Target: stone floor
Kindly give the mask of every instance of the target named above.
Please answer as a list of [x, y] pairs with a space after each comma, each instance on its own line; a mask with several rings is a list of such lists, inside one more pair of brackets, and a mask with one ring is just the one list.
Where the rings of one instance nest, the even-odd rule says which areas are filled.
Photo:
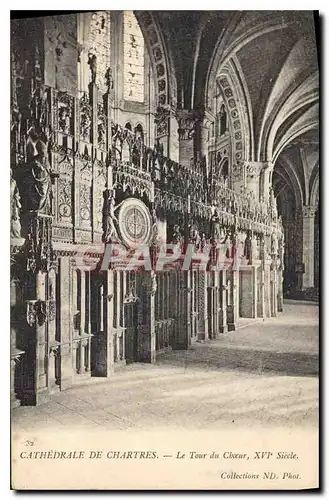
[[316, 427], [318, 417], [318, 308], [316, 304], [286, 301], [283, 312], [276, 318], [253, 324], [247, 323], [240, 329], [223, 336], [219, 340], [197, 343], [188, 351], [178, 351], [158, 356], [156, 365], [140, 364], [129, 365], [123, 371], [116, 373], [109, 380], [93, 378], [85, 383], [54, 396], [52, 402], [36, 407], [20, 407], [12, 411], [13, 430], [30, 431], [46, 428], [67, 430], [71, 427], [118, 429], [216, 429], [231, 426], [265, 427], [277, 425], [288, 427]]

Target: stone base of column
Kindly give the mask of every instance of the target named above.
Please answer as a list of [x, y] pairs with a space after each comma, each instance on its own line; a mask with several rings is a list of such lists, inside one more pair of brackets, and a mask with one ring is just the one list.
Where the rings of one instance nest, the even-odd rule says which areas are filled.
[[229, 331], [228, 326], [227, 324], [219, 327], [219, 331], [221, 334], [225, 334]]
[[48, 388], [44, 388], [42, 389], [41, 389], [36, 392], [28, 391], [24, 392], [24, 393], [21, 400], [21, 406], [36, 406], [49, 402], [51, 399], [51, 394]]

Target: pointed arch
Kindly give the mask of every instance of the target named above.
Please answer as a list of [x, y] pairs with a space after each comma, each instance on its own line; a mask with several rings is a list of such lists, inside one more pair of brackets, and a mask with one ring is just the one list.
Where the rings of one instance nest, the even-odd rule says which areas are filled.
[[158, 106], [174, 105], [175, 107], [177, 100], [177, 85], [174, 68], [170, 61], [173, 60], [172, 59], [165, 43], [159, 26], [153, 13], [149, 11], [133, 11], [138, 21], [141, 30], [143, 34], [145, 43], [147, 47], [156, 83], [155, 88], [157, 103]]

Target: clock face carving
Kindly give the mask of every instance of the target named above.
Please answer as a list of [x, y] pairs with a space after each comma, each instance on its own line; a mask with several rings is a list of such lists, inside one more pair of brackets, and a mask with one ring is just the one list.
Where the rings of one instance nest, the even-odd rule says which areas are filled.
[[129, 198], [122, 203], [118, 216], [118, 222], [122, 240], [124, 244], [131, 248], [133, 248], [144, 244], [148, 244], [151, 236], [151, 227], [152, 227], [150, 214], [148, 209], [144, 203], [140, 200], [132, 198]]

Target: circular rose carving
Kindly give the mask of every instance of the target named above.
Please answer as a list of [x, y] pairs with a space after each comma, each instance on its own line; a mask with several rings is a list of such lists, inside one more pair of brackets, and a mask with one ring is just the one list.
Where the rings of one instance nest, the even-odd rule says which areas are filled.
[[149, 243], [151, 236], [152, 223], [149, 211], [145, 204], [140, 200], [132, 198], [129, 198], [122, 203], [118, 215], [119, 231], [120, 229], [121, 238], [124, 244], [131, 248], [137, 247], [137, 246]]

